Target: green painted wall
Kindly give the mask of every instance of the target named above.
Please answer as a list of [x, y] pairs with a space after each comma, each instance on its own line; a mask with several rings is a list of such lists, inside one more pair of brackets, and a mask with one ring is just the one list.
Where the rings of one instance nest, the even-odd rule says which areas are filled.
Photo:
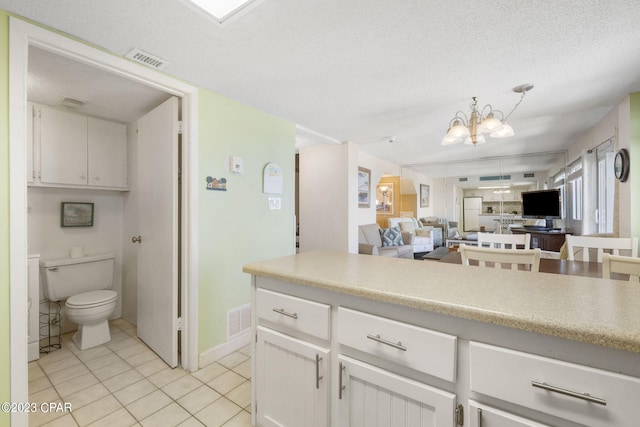
[[[291, 254], [293, 249], [295, 126], [289, 122], [206, 90], [200, 90], [199, 139], [199, 222], [199, 262], [199, 350], [205, 351], [226, 341], [226, 310], [250, 302], [250, 276], [242, 272], [242, 265], [248, 262]], [[0, 402], [10, 401], [10, 385], [9, 238], [9, 97], [8, 55], [9, 15], [0, 9], [0, 344]], [[281, 211], [269, 211], [266, 196], [262, 192], [262, 171], [267, 162], [275, 162], [283, 168], [285, 180]], [[231, 155], [243, 157], [245, 168], [244, 174], [232, 174], [224, 170], [224, 158]], [[227, 192], [206, 190], [206, 176], [227, 179]], [[10, 418], [8, 414], [0, 412], [0, 426], [9, 425]]]
[[[226, 311], [250, 302], [250, 276], [241, 272], [244, 263], [293, 254], [294, 229], [295, 126], [291, 123], [240, 103], [205, 90], [200, 90], [199, 141], [199, 264], [199, 350], [202, 352], [226, 342]], [[270, 162], [278, 164], [284, 171], [284, 190], [281, 210], [268, 210], [267, 195], [262, 193], [263, 167]], [[244, 174], [234, 174], [225, 170], [224, 164], [225, 156], [238, 156], [244, 160]], [[227, 179], [227, 192], [206, 190], [207, 176]]]
[[[10, 338], [9, 285], [10, 281], [9, 270], [9, 116], [8, 112], [9, 104], [9, 72], [8, 68], [9, 48], [8, 42], [9, 32], [9, 17], [4, 11], [0, 10], [0, 237], [0, 382], [0, 402], [10, 402]], [[10, 421], [9, 414], [0, 411], [0, 425], [9, 425]]]
[[632, 93], [630, 96], [630, 144], [629, 152], [630, 156], [630, 171], [629, 178], [627, 182], [631, 187], [630, 192], [630, 202], [631, 210], [630, 214], [631, 222], [631, 236], [640, 236], [640, 93]]

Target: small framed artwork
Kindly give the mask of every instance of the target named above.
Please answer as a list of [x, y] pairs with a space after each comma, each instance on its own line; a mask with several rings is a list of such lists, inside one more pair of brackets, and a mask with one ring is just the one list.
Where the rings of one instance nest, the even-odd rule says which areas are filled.
[[387, 215], [392, 215], [394, 212], [393, 202], [394, 200], [394, 183], [382, 183], [377, 185], [376, 190], [376, 214]]
[[94, 209], [94, 203], [65, 202], [61, 202], [61, 227], [93, 227]]
[[420, 207], [429, 207], [430, 187], [429, 185], [421, 184], [420, 185]]
[[370, 208], [370, 190], [371, 186], [370, 184], [371, 174], [370, 170], [362, 167], [358, 167], [358, 204], [359, 208]]

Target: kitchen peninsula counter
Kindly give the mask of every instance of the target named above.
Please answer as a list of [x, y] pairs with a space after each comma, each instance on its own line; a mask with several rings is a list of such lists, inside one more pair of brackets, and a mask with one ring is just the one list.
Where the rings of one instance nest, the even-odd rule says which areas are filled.
[[423, 262], [336, 252], [309, 252], [292, 256], [244, 265], [244, 272], [344, 294], [487, 323], [633, 352], [640, 353], [640, 290], [636, 284], [621, 281], [543, 273], [534, 273], [475, 268], [432, 262]]
[[443, 427], [492, 425], [572, 427], [579, 424], [594, 427], [636, 427], [640, 414], [637, 398], [640, 394], [640, 293], [637, 283], [567, 275], [505, 270], [335, 252], [316, 251], [244, 265], [244, 272], [252, 274], [252, 419], [254, 425], [311, 425], [315, 426], [390, 425], [389, 414], [411, 426]]

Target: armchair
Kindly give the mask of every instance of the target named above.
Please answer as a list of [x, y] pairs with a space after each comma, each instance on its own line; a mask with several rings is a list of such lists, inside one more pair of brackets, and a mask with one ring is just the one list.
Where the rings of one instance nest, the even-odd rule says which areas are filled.
[[412, 233], [402, 232], [402, 245], [392, 246], [383, 246], [379, 225], [375, 223], [371, 224], [359, 225], [359, 254], [365, 254], [383, 256], [403, 258], [413, 259], [413, 247], [411, 243], [413, 239]]

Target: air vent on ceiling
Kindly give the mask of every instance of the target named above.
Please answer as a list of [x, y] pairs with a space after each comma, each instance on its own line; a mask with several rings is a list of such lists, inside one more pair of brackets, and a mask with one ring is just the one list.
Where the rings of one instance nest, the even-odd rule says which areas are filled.
[[524, 173], [524, 178], [531, 178], [535, 177], [535, 173]]
[[478, 179], [481, 181], [486, 181], [505, 180], [509, 180], [511, 179], [511, 175], [503, 175], [501, 176], [482, 176]]
[[468, 178], [466, 177], [461, 177], [460, 179], [459, 177], [459, 182], [467, 182], [468, 180]]
[[60, 107], [72, 109], [77, 109], [81, 108], [84, 104], [85, 103], [79, 100], [67, 97], [64, 97], [59, 104]]
[[162, 70], [166, 68], [170, 63], [160, 58], [142, 51], [138, 49], [133, 49], [125, 56], [128, 58], [147, 66], [154, 68], [158, 70]]

